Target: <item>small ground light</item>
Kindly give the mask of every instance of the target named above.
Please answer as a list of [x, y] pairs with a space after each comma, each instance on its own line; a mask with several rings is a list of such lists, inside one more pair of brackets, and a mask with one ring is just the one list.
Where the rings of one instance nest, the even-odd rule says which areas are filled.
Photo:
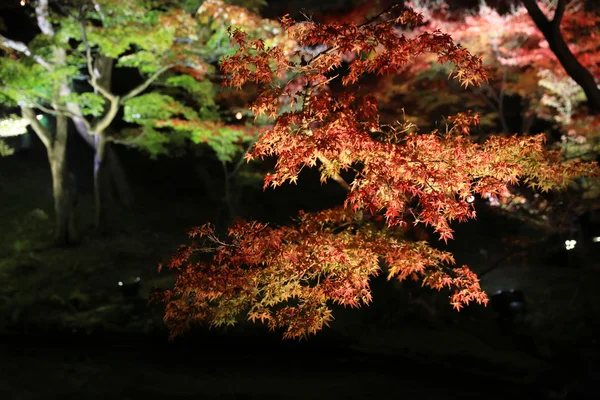
[[565, 242], [565, 246], [566, 250], [570, 250], [574, 249], [576, 244], [576, 240], [566, 240]]
[[124, 298], [129, 298], [129, 299], [138, 297], [139, 289], [140, 289], [141, 277], [137, 277], [123, 281], [118, 281], [117, 285], [119, 286], [119, 290]]
[[593, 237], [592, 240], [595, 243], [599, 243], [600, 241], [600, 236], [595, 236], [597, 237]]
[[467, 203], [473, 203], [475, 201], [475, 197], [472, 195], [468, 196], [466, 199]]
[[235, 117], [237, 120], [241, 120], [243, 116], [241, 112], [237, 112], [235, 115]]

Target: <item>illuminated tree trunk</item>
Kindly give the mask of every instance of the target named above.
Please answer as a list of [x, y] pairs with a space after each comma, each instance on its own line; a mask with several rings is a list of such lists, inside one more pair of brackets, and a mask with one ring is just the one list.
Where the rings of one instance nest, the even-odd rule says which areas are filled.
[[33, 110], [28, 108], [22, 108], [22, 114], [31, 124], [34, 131], [46, 147], [52, 176], [53, 193], [55, 217], [54, 239], [57, 245], [61, 245], [72, 244], [76, 242], [78, 237], [76, 229], [75, 219], [76, 189], [73, 176], [69, 174], [66, 155], [67, 137], [67, 117], [63, 115], [58, 115], [56, 119], [56, 131], [53, 133], [39, 123]]
[[95, 215], [95, 226], [97, 233], [103, 235], [108, 233], [112, 222], [111, 213], [114, 202], [113, 190], [111, 184], [111, 180], [110, 169], [108, 165], [107, 144], [106, 136], [102, 133], [97, 133], [95, 137], [94, 175]]
[[[115, 189], [121, 202], [124, 206], [129, 207], [133, 204], [133, 195], [124, 170], [112, 144], [106, 140], [102, 140], [103, 149], [99, 149], [94, 145], [95, 153], [101, 151], [103, 155], [103, 161], [99, 167], [108, 169], [104, 173], [107, 175], [108, 185], [111, 185], [109, 190]], [[94, 61], [95, 69], [98, 73], [98, 84], [111, 91], [112, 81], [112, 73], [115, 60], [109, 57], [99, 55]]]
[[[112, 145], [106, 138], [105, 132], [90, 132], [87, 126], [80, 119], [72, 118], [79, 134], [94, 151], [94, 184], [95, 206], [95, 228], [99, 234], [106, 234], [113, 223], [111, 216], [115, 203], [118, 198], [123, 206], [130, 207], [133, 203], [133, 195], [122, 165]], [[97, 85], [110, 91], [111, 89], [112, 72], [114, 64], [114, 59], [99, 55], [94, 61], [94, 71], [97, 75]], [[74, 108], [74, 114], [79, 115], [80, 111]], [[105, 112], [110, 112], [108, 106]]]
[[67, 117], [63, 116], [57, 116], [57, 130], [53, 149], [48, 152], [49, 160], [52, 174], [55, 215], [55, 243], [61, 245], [74, 243], [77, 239], [77, 234], [75, 224], [75, 208], [76, 190], [72, 176], [69, 174], [66, 156], [67, 128]]

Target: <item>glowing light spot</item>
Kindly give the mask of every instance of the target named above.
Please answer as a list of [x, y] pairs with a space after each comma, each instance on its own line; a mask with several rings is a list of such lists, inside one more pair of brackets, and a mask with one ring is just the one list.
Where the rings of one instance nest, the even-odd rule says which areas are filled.
[[43, 119], [43, 115], [39, 114], [41, 115], [36, 115], [36, 119], [38, 120], [42, 120]]
[[577, 242], [575, 241], [577, 240], [566, 240], [565, 242], [565, 246], [566, 250], [570, 250], [574, 249]]
[[600, 241], [600, 236], [597, 236], [592, 238], [592, 242], [597, 243], [599, 243]]
[[21, 6], [25, 6], [26, 4], [26, 0], [21, 0], [20, 3]]
[[5, 137], [16, 136], [21, 135], [27, 133], [27, 126], [29, 125], [29, 121], [24, 118], [21, 118], [15, 115], [12, 115], [8, 117], [0, 120], [0, 137]]
[[237, 120], [241, 120], [243, 116], [241, 112], [237, 112], [235, 115], [235, 117]]
[[469, 195], [466, 199], [467, 203], [473, 203], [475, 201], [475, 197], [473, 195]]
[[119, 281], [118, 284], [118, 286], [123, 286], [123, 282], [121, 281]]

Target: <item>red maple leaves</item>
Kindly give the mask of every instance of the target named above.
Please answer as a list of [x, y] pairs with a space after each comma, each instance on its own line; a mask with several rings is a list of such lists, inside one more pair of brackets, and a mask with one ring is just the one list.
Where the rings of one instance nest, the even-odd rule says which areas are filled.
[[[300, 214], [297, 226], [277, 227], [239, 221], [231, 227], [225, 239], [219, 239], [208, 225], [194, 230], [189, 235], [201, 239], [194, 245], [181, 247], [168, 266], [178, 273], [174, 289], [165, 293], [166, 319], [174, 336], [194, 321], [206, 321], [213, 325], [232, 324], [243, 310], [251, 321], [259, 319], [273, 329], [284, 328], [284, 337], [296, 338], [317, 332], [332, 319], [329, 303], [355, 307], [371, 302], [369, 279], [385, 268], [389, 279], [417, 279], [433, 289], [451, 289], [450, 302], [457, 310], [472, 301], [487, 303], [476, 276], [467, 267], [451, 268], [454, 260], [451, 254], [431, 248], [426, 242], [407, 242], [399, 226], [419, 222], [432, 226], [443, 241], [453, 237], [449, 221], [475, 218], [475, 209], [467, 199], [476, 194], [500, 193], [520, 179], [543, 190], [567, 185], [572, 178], [594, 172], [594, 165], [577, 162], [561, 165], [558, 153], [545, 151], [542, 137], [496, 137], [480, 145], [468, 140], [471, 126], [478, 123], [478, 117], [466, 112], [448, 118], [446, 130], [420, 134], [400, 123], [391, 126], [378, 123], [377, 99], [351, 90], [332, 90], [328, 84], [337, 78], [348, 87], [365, 75], [398, 72], [419, 55], [428, 52], [454, 65], [453, 76], [465, 85], [476, 84], [488, 78], [480, 61], [441, 32], [424, 33], [408, 39], [396, 28], [419, 24], [423, 18], [411, 10], [395, 9], [361, 25], [297, 23], [284, 17], [282, 24], [301, 47], [295, 56], [289, 57], [277, 48], [266, 49], [261, 41], [249, 41], [243, 32], [233, 30], [232, 36], [239, 49], [235, 55], [224, 59], [221, 67], [228, 75], [227, 85], [239, 87], [250, 81], [260, 84], [259, 94], [251, 109], [256, 113], [275, 117], [273, 127], [263, 132], [246, 158], [277, 157], [275, 171], [265, 177], [265, 186], [276, 187], [288, 181], [294, 183], [301, 168], [319, 166], [322, 180], [335, 179], [349, 191], [344, 207], [313, 214]], [[209, 261], [196, 261], [194, 256], [207, 251], [214, 253]], [[344, 61], [348, 64], [345, 76], [334, 75]], [[341, 176], [347, 170], [354, 177], [348, 184]], [[282, 109], [291, 103], [301, 106], [295, 109]]]
[[[424, 242], [409, 242], [383, 231], [376, 223], [359, 222], [352, 211], [342, 208], [312, 214], [300, 214], [298, 226], [273, 228], [263, 224], [239, 221], [230, 228], [226, 239], [222, 240], [216, 237], [211, 227], [207, 225], [189, 232], [191, 237], [205, 238], [201, 244], [181, 247], [168, 265], [178, 273], [174, 290], [164, 293], [167, 309], [165, 318], [175, 335], [194, 320], [206, 320], [216, 325], [233, 324], [241, 310], [247, 310], [247, 318], [253, 321], [259, 319], [273, 329], [283, 328], [285, 338], [301, 337], [317, 332], [332, 319], [330, 302], [352, 307], [358, 307], [371, 301], [369, 279], [380, 272], [380, 260], [386, 260], [388, 279], [395, 278], [401, 281], [409, 278], [422, 280], [425, 285], [434, 288], [456, 288], [450, 299], [457, 309], [473, 300], [483, 304], [488, 300], [479, 286], [477, 277], [465, 267], [455, 270], [448, 267], [455, 262], [451, 254], [431, 248]], [[210, 262], [194, 262], [194, 256], [207, 250], [214, 254]]]

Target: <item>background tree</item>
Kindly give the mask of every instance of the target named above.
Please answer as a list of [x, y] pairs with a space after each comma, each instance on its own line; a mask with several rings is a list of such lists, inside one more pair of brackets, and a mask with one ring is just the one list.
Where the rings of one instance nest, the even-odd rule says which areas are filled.
[[[330, 302], [355, 307], [371, 302], [369, 279], [380, 272], [380, 259], [390, 279], [414, 279], [433, 289], [451, 288], [451, 303], [457, 310], [472, 301], [487, 302], [476, 277], [467, 267], [451, 268], [453, 256], [421, 242], [409, 242], [400, 228], [410, 223], [430, 225], [443, 241], [453, 238], [449, 222], [476, 217], [472, 202], [475, 194], [499, 193], [518, 180], [543, 191], [564, 187], [575, 177], [597, 172], [594, 165], [579, 162], [561, 163], [559, 152], [544, 150], [544, 136], [518, 137], [492, 137], [481, 145], [468, 139], [470, 128], [479, 118], [469, 112], [449, 117], [445, 130], [423, 134], [412, 132], [408, 123], [381, 124], [375, 97], [357, 92], [357, 84], [368, 74], [397, 73], [424, 53], [434, 53], [439, 63], [452, 63], [452, 76], [464, 86], [477, 85], [488, 78], [481, 61], [442, 32], [424, 32], [408, 38], [397, 28], [419, 26], [423, 21], [421, 14], [395, 7], [362, 24], [317, 24], [309, 21], [296, 24], [286, 17], [282, 21], [289, 35], [301, 46], [297, 56], [290, 58], [278, 47], [267, 48], [261, 40], [250, 40], [243, 31], [233, 31], [233, 40], [239, 47], [237, 54], [223, 60], [221, 68], [230, 75], [228, 83], [237, 88], [250, 81], [260, 84], [259, 96], [250, 109], [257, 115], [269, 115], [275, 123], [262, 133], [247, 158], [277, 157], [276, 169], [265, 177], [264, 187], [277, 187], [289, 181], [295, 183], [302, 168], [319, 167], [322, 182], [333, 179], [348, 191], [344, 207], [312, 214], [301, 213], [296, 227], [272, 228], [260, 223], [239, 222], [231, 227], [226, 238], [221, 240], [208, 225], [192, 230], [189, 235], [201, 241], [181, 248], [168, 265], [178, 274], [174, 289], [158, 297], [167, 303], [165, 319], [175, 336], [193, 321], [206, 321], [212, 325], [233, 324], [240, 312], [247, 312], [248, 319], [265, 321], [271, 329], [284, 328], [284, 337], [302, 337], [318, 331], [331, 320]], [[197, 261], [196, 253], [214, 252], [211, 262]], [[299, 105], [294, 111], [283, 107], [290, 103]], [[280, 81], [289, 72], [294, 78]], [[345, 60], [348, 64], [344, 71], [340, 68]]]
[[[21, 109], [22, 116], [31, 124], [32, 128], [46, 148], [52, 174], [56, 224], [55, 229], [55, 241], [59, 244], [72, 243], [77, 237], [74, 221], [74, 198], [76, 190], [70, 177], [66, 157], [67, 129], [68, 112], [65, 108], [64, 100], [70, 93], [69, 84], [72, 76], [77, 73], [77, 69], [68, 64], [64, 41], [53, 41], [56, 31], [48, 19], [48, 0], [40, 0], [35, 10], [38, 24], [42, 33], [30, 46], [0, 36], [1, 46], [11, 51], [0, 59], [0, 65], [3, 101], [13, 106], [18, 105]], [[52, 130], [45, 127], [36, 118], [35, 108], [52, 112], [56, 117], [56, 127]], [[26, 58], [20, 59], [14, 55], [15, 51]], [[84, 112], [93, 112], [93, 108], [87, 108]]]
[[[244, 147], [244, 143], [252, 139], [252, 133], [242, 125], [224, 126], [215, 99], [219, 77], [215, 77], [210, 63], [216, 63], [223, 54], [221, 40], [226, 34], [226, 22], [235, 19], [252, 34], [277, 43], [279, 24], [267, 21], [241, 7], [228, 5], [218, 1], [206, 1], [191, 14], [180, 1], [153, 3], [129, 0], [124, 2], [92, 1], [61, 3], [49, 8], [43, 1], [35, 9], [38, 21], [46, 31], [28, 45], [3, 38], [4, 46], [20, 56], [5, 59], [14, 70], [12, 81], [5, 83], [5, 92], [12, 91], [15, 100], [26, 98], [29, 105], [50, 114], [62, 113], [72, 119], [78, 132], [94, 150], [94, 179], [97, 231], [103, 234], [107, 231], [114, 185], [125, 204], [130, 204], [132, 197], [118, 159], [110, 144], [114, 142], [143, 149], [155, 157], [175, 147], [187, 146], [188, 142], [208, 145], [225, 167]], [[55, 42], [62, 43], [60, 51], [66, 55], [60, 67], [65, 68], [63, 92], [60, 103], [49, 102], [49, 95], [41, 95], [37, 89], [44, 79], [37, 70], [33, 71], [27, 63], [31, 61], [46, 63], [44, 56]], [[141, 77], [138, 83], [129, 88], [113, 87], [114, 74], [126, 68], [137, 69]], [[110, 127], [120, 120], [120, 111], [124, 121], [138, 127], [117, 132]], [[21, 77], [28, 74], [30, 78], [26, 81]]]
[[[436, 85], [431, 85], [428, 79], [437, 76], [436, 81], [442, 83], [444, 71], [439, 69], [432, 60], [427, 61], [433, 68], [414, 68], [406, 74], [413, 77], [402, 83], [386, 85], [397, 88], [386, 96], [392, 99], [395, 93], [410, 99], [411, 88], [418, 88], [426, 93], [414, 99], [420, 108], [424, 106], [423, 101], [428, 101], [430, 121], [438, 118], [443, 107], [456, 107], [457, 99], [473, 106], [479, 112], [486, 112], [482, 118], [488, 127], [479, 134], [484, 137], [499, 130], [508, 133], [514, 131], [527, 136], [533, 127], [545, 130], [552, 145], [562, 150], [564, 158], [594, 160], [598, 153], [598, 123], [593, 111], [593, 95], [586, 100], [586, 93], [571, 75], [573, 68], [565, 69], [559, 60], [555, 46], [548, 45], [547, 39], [532, 18], [531, 12], [536, 12], [518, 3], [504, 8], [483, 2], [473, 9], [466, 9], [451, 2], [431, 1], [413, 1], [413, 5], [426, 15], [426, 24], [421, 29], [441, 29], [449, 33], [468, 49], [482, 57], [498, 78], [471, 92], [452, 91], [452, 96], [436, 96]], [[572, 214], [580, 215], [594, 209], [598, 191], [598, 178], [583, 178], [575, 181], [568, 192], [561, 196], [562, 207], [546, 196], [515, 188], [498, 198], [488, 198], [490, 204], [518, 214], [523, 218], [551, 232], [558, 230], [579, 230]], [[582, 1], [566, 2], [542, 2], [535, 6], [547, 19], [556, 16], [555, 40], [566, 43], [571, 58], [595, 80], [599, 78], [597, 65], [599, 44], [597, 35], [598, 15]]]

